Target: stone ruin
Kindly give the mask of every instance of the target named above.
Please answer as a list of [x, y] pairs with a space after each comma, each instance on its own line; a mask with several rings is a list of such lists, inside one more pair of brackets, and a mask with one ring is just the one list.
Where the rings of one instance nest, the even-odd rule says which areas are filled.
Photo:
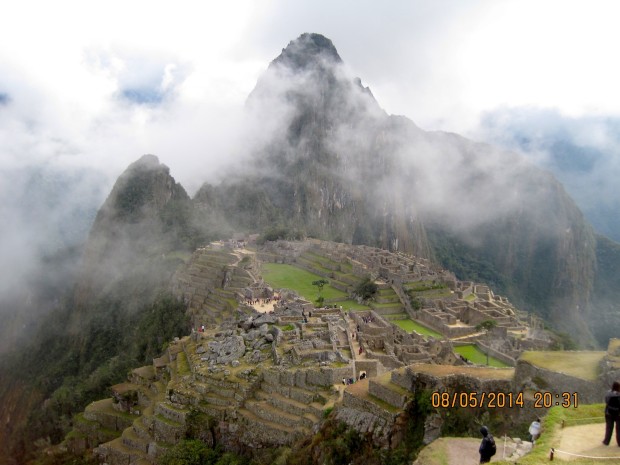
[[[486, 286], [458, 281], [453, 274], [423, 259], [365, 246], [354, 246], [314, 240], [269, 243], [252, 254], [237, 240], [197, 250], [185, 267], [175, 274], [173, 291], [187, 303], [193, 329], [191, 335], [171, 343], [163, 356], [153, 360], [153, 365], [132, 371], [127, 382], [112, 388], [113, 397], [90, 405], [77, 425], [69, 445], [76, 450], [97, 446], [96, 454], [109, 465], [154, 462], [165, 450], [182, 439], [196, 412], [206, 415], [217, 425], [218, 443], [234, 450], [241, 446], [256, 449], [290, 444], [318, 430], [327, 410], [337, 405], [337, 417], [362, 432], [373, 435], [378, 444], [390, 445], [399, 426], [400, 413], [411, 400], [415, 385], [403, 372], [412, 373], [410, 367], [453, 365], [453, 370], [467, 366], [452, 350], [459, 341], [482, 342], [474, 325], [492, 317], [498, 325], [487, 340], [489, 351], [513, 363], [520, 350], [543, 342], [533, 338], [521, 312]], [[289, 263], [329, 279], [331, 285], [351, 295], [356, 286], [369, 275], [379, 284], [379, 294], [368, 311], [351, 311], [329, 303], [319, 309], [290, 290], [270, 288], [260, 277], [260, 262]], [[424, 298], [422, 309], [413, 310], [406, 291], [409, 286], [428, 282], [438, 284], [445, 294], [438, 298]], [[415, 319], [445, 335], [439, 339], [404, 330], [392, 322], [394, 317]], [[247, 301], [273, 297], [277, 291], [279, 298], [268, 313], [262, 313]]]

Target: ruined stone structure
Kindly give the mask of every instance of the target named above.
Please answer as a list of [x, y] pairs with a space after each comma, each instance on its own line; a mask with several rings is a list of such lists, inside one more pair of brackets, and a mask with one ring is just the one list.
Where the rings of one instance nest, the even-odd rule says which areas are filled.
[[[486, 286], [459, 282], [453, 275], [425, 260], [372, 248], [317, 241], [271, 243], [255, 252], [246, 250], [238, 239], [198, 249], [174, 278], [174, 293], [186, 301], [193, 328], [191, 335], [171, 343], [163, 356], [153, 360], [153, 365], [133, 370], [127, 382], [112, 387], [112, 398], [91, 404], [79, 418], [66, 445], [75, 450], [96, 447], [96, 454], [109, 465], [152, 463], [168, 448], [180, 441], [199, 418], [207, 418], [213, 440], [231, 450], [289, 445], [319, 429], [326, 409], [336, 406], [336, 418], [373, 437], [377, 444], [388, 446], [397, 442], [404, 411], [418, 388], [425, 384], [419, 374], [425, 367], [446, 368], [450, 371], [470, 369], [452, 348], [460, 340], [477, 340], [476, 323], [492, 317], [498, 322], [494, 332], [485, 338], [493, 351], [510, 361], [517, 350], [513, 340], [526, 341], [527, 328], [508, 301], [495, 295]], [[378, 284], [378, 292], [367, 311], [350, 311], [334, 304], [319, 309], [290, 290], [272, 289], [259, 277], [262, 261], [292, 264], [329, 279], [330, 284], [352, 295], [357, 285], [369, 276]], [[445, 334], [440, 339], [402, 330], [393, 319], [417, 319]], [[251, 301], [272, 298], [277, 290], [279, 298], [266, 314], [257, 311]], [[410, 296], [419, 296], [424, 306], [413, 309]], [[472, 389], [503, 386], [471, 383]]]

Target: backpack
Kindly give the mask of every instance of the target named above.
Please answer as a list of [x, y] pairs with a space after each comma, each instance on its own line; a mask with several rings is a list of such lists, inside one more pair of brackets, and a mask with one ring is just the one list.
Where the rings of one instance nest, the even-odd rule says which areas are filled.
[[497, 446], [495, 446], [495, 440], [490, 434], [482, 440], [482, 447], [480, 450], [480, 455], [483, 457], [490, 458], [494, 456], [497, 451]]
[[608, 413], [613, 416], [617, 416], [620, 412], [620, 396], [616, 393], [610, 396], [607, 406]]

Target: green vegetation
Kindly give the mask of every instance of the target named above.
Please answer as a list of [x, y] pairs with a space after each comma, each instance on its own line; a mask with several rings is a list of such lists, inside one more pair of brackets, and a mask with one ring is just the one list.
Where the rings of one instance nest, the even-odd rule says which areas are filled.
[[344, 311], [352, 310], [355, 311], [361, 311], [365, 310], [366, 311], [370, 310], [370, 307], [366, 305], [362, 304], [360, 304], [354, 300], [345, 300], [341, 301], [333, 302], [333, 304], [338, 306], [338, 307], [342, 306]]
[[286, 227], [276, 227], [267, 230], [259, 239], [257, 243], [262, 244], [267, 241], [288, 240], [299, 240], [303, 239], [304, 235], [301, 231], [294, 229]]
[[407, 291], [414, 292], [422, 292], [430, 290], [442, 289], [446, 289], [448, 287], [445, 283], [433, 281], [417, 281], [419, 282], [410, 283], [405, 286]]
[[[138, 276], [123, 282], [123, 290], [134, 291], [133, 298], [119, 291], [118, 300], [102, 297], [92, 302], [90, 319], [83, 322], [81, 333], [67, 334], [66, 327], [71, 311], [69, 306], [60, 307], [33, 341], [33, 345], [13, 362], [22, 368], [12, 372], [29, 381], [50, 400], [44, 405], [31, 411], [25, 427], [17, 433], [23, 444], [34, 443], [37, 437], [49, 437], [52, 443], [59, 443], [70, 429], [73, 415], [85, 408], [90, 402], [107, 397], [109, 386], [125, 381], [129, 369], [152, 362], [153, 357], [159, 356], [164, 345], [175, 337], [187, 334], [188, 328], [184, 304], [167, 293], [156, 294], [150, 304], [147, 295], [137, 286]], [[30, 455], [37, 452], [32, 448], [24, 447], [18, 443], [10, 455], [20, 458], [20, 463], [25, 463]], [[147, 302], [136, 301], [144, 297]]]
[[321, 291], [322, 292], [324, 285], [329, 284], [329, 281], [328, 281], [324, 279], [320, 279], [312, 282], [312, 285], [317, 287], [320, 295]]
[[574, 351], [568, 352], [546, 351], [526, 351], [520, 356], [520, 360], [525, 361], [539, 367], [559, 372], [582, 379], [593, 381], [597, 379], [599, 372], [599, 365], [606, 353], [602, 351]]
[[[428, 465], [448, 465], [449, 463], [448, 453], [446, 447], [447, 442], [455, 439], [453, 438], [442, 437], [434, 441], [422, 450], [418, 458], [419, 462]], [[478, 444], [479, 440], [472, 438], [465, 439], [460, 437], [459, 440], [466, 440], [474, 442]]]
[[230, 452], [224, 452], [219, 448], [212, 449], [200, 440], [194, 439], [185, 439], [167, 451], [158, 461], [158, 465], [245, 465], [250, 463], [247, 459]]
[[[423, 430], [423, 421], [404, 421], [406, 426], [403, 431], [403, 437], [398, 446], [388, 449], [381, 449], [374, 446], [370, 435], [363, 436], [345, 424], [328, 417], [322, 428], [311, 440], [300, 443], [298, 447], [291, 450], [285, 462], [289, 465], [311, 465], [316, 463], [336, 465], [358, 464], [371, 465], [402, 465], [411, 463], [422, 444]], [[423, 418], [422, 414], [412, 408], [405, 412], [408, 418]]]
[[364, 300], [368, 300], [375, 296], [378, 290], [377, 284], [369, 277], [366, 277], [355, 289], [354, 294]]
[[410, 319], [399, 319], [397, 320], [390, 320], [391, 323], [395, 324], [405, 331], [410, 332], [415, 331], [420, 334], [430, 336], [439, 339], [444, 338], [441, 334], [434, 330], [414, 321]]
[[570, 350], [577, 350], [578, 346], [572, 337], [572, 336], [567, 333], [563, 332], [555, 331], [551, 328], [546, 328], [551, 332], [552, 336], [552, 341], [550, 349], [555, 351]]
[[475, 329], [478, 331], [483, 331], [487, 332], [490, 331], [497, 326], [497, 321], [490, 319], [482, 322], [477, 325], [476, 325]]
[[[263, 265], [263, 279], [268, 283], [275, 288], [285, 288], [295, 291], [307, 300], [312, 301], [316, 291], [315, 287], [311, 283], [314, 281], [321, 279], [321, 277], [309, 272], [291, 265], [283, 264], [267, 263]], [[330, 285], [326, 285], [323, 290], [323, 297], [326, 299], [339, 299], [346, 298], [346, 293], [336, 289]]]
[[[454, 346], [454, 351], [464, 357], [468, 360], [476, 364], [481, 365], [487, 365], [487, 354], [480, 349], [477, 345], [473, 344], [461, 346]], [[488, 365], [492, 367], [497, 367], [501, 368], [508, 367], [511, 366], [489, 355], [488, 358]]]
[[186, 352], [180, 352], [177, 356], [176, 367], [177, 365], [177, 374], [181, 376], [185, 376], [190, 374], [191, 372], [188, 359], [185, 353]]

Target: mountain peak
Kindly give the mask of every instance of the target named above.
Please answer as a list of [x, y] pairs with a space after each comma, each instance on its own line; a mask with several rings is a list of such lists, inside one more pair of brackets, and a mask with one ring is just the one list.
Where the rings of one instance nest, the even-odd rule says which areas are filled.
[[320, 34], [312, 33], [304, 33], [290, 43], [273, 62], [293, 69], [306, 69], [326, 61], [334, 63], [339, 63], [343, 62], [331, 40]]

